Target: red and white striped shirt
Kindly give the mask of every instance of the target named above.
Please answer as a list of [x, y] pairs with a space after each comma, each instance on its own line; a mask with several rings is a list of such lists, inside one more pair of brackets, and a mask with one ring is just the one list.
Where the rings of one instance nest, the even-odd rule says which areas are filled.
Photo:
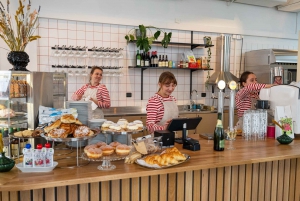
[[147, 116], [146, 125], [149, 132], [149, 133], [153, 133], [156, 130], [162, 130], [166, 129], [166, 126], [164, 125], [158, 125], [158, 124], [162, 119], [164, 115], [164, 106], [163, 102], [172, 101], [176, 101], [175, 97], [171, 96], [165, 98], [156, 93], [154, 96], [149, 99], [146, 108]]
[[94, 89], [94, 88], [98, 88], [96, 96], [98, 101], [98, 104], [97, 104], [99, 108], [109, 108], [110, 106], [110, 98], [109, 93], [105, 85], [101, 84], [102, 85], [92, 86], [91, 84], [87, 84], [85, 85], [73, 93], [75, 94], [72, 95], [72, 99], [75, 100], [74, 95], [83, 95], [85, 91], [89, 88]]
[[251, 98], [258, 99], [259, 99], [258, 92], [263, 88], [265, 88], [266, 84], [252, 83], [254, 84], [250, 84], [245, 87], [244, 87], [238, 91], [235, 97], [236, 106], [238, 111], [238, 113], [237, 113], [239, 118], [242, 117], [245, 111], [251, 108]]

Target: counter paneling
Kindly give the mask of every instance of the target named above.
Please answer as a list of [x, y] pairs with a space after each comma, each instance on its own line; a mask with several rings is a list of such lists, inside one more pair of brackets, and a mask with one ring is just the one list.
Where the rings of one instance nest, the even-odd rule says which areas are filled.
[[86, 166], [72, 169], [56, 168], [50, 173], [21, 173], [15, 168], [7, 173], [0, 173], [0, 188], [1, 192], [0, 201], [35, 201], [40, 200], [53, 201], [57, 200], [62, 201], [96, 201], [100, 200], [129, 201], [140, 200], [151, 201], [158, 200], [163, 201], [167, 200], [188, 201], [214, 201], [229, 200], [233, 201], [282, 200], [289, 201], [300, 200], [300, 145], [300, 140], [295, 140], [291, 145], [279, 145], [273, 138], [265, 141], [245, 141], [238, 138], [234, 143], [236, 150], [218, 152], [212, 151], [212, 141], [200, 139], [201, 151], [194, 152], [186, 150], [181, 151], [190, 155], [191, 159], [185, 163], [174, 167], [160, 170], [154, 170], [141, 167], [137, 165], [128, 165], [121, 161], [112, 162], [117, 168], [112, 171], [100, 171], [96, 169], [99, 163], [93, 162]]

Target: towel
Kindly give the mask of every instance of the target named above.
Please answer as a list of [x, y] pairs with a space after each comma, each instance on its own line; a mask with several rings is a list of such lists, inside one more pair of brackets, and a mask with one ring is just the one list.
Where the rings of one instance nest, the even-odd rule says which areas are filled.
[[92, 110], [95, 110], [98, 106], [92, 101], [90, 101], [90, 98], [92, 97], [88, 96], [85, 98], [84, 97], [84, 101], [88, 101], [92, 102], [92, 104], [91, 107], [92, 105]]

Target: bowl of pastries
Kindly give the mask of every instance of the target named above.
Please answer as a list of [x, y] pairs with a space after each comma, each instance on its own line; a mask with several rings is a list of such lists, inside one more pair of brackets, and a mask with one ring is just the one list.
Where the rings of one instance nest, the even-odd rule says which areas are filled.
[[26, 130], [15, 132], [13, 133], [13, 137], [20, 138], [29, 138], [36, 137], [40, 137], [42, 132], [44, 132], [40, 129], [37, 129], [33, 130]]
[[132, 147], [115, 141], [110, 143], [111, 144], [107, 144], [104, 142], [100, 141], [96, 143], [88, 145], [84, 148], [84, 153], [83, 158], [98, 161], [99, 159], [99, 161], [103, 160], [105, 156], [110, 158], [110, 160], [120, 160], [125, 158], [131, 151]]
[[44, 128], [45, 136], [53, 138], [59, 138], [61, 139], [70, 137], [73, 138], [81, 138], [95, 135], [95, 132], [88, 127], [84, 125], [77, 119], [71, 114], [67, 114], [63, 115], [58, 119], [50, 125]]
[[136, 120], [132, 122], [129, 122], [125, 119], [120, 119], [116, 122], [118, 123], [115, 123], [111, 121], [106, 121], [102, 124], [101, 129], [102, 131], [115, 132], [129, 132], [142, 131], [144, 128], [143, 122], [139, 120]]

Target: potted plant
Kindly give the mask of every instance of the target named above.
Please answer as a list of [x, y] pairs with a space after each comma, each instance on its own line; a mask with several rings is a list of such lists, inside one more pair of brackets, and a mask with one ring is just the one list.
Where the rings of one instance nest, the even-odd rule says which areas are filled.
[[[0, 13], [1, 11], [0, 20], [0, 36], [8, 46], [10, 50], [8, 56], [8, 60], [13, 66], [13, 70], [18, 70], [27, 71], [26, 67], [30, 60], [28, 55], [25, 51], [27, 44], [32, 41], [36, 40], [41, 37], [37, 35], [33, 35], [38, 26], [37, 19], [38, 21], [38, 15], [40, 10], [40, 6], [37, 12], [36, 10], [31, 12], [31, 1], [29, 0], [27, 5], [23, 4], [26, 0], [19, 0], [19, 6], [14, 16], [12, 17], [9, 12], [9, 0], [7, 2], [7, 10], [4, 7], [1, 1], [0, 4]], [[13, 18], [15, 22], [15, 28], [13, 25]]]
[[[149, 26], [139, 25], [139, 27], [138, 29], [132, 28], [125, 37], [125, 38], [127, 41], [127, 43], [132, 42], [136, 40], [136, 44], [139, 49], [145, 51], [143, 52], [148, 52], [151, 48], [153, 41], [157, 40], [161, 33], [161, 31], [164, 35], [163, 40], [162, 38], [161, 45], [165, 48], [167, 48], [169, 43], [171, 39], [172, 33], [170, 32], [168, 33], [158, 28], [153, 26]], [[156, 31], [153, 36], [151, 29], [155, 29]], [[151, 34], [151, 36], [147, 36], [147, 31], [148, 29]], [[133, 31], [136, 30], [135, 32]]]

